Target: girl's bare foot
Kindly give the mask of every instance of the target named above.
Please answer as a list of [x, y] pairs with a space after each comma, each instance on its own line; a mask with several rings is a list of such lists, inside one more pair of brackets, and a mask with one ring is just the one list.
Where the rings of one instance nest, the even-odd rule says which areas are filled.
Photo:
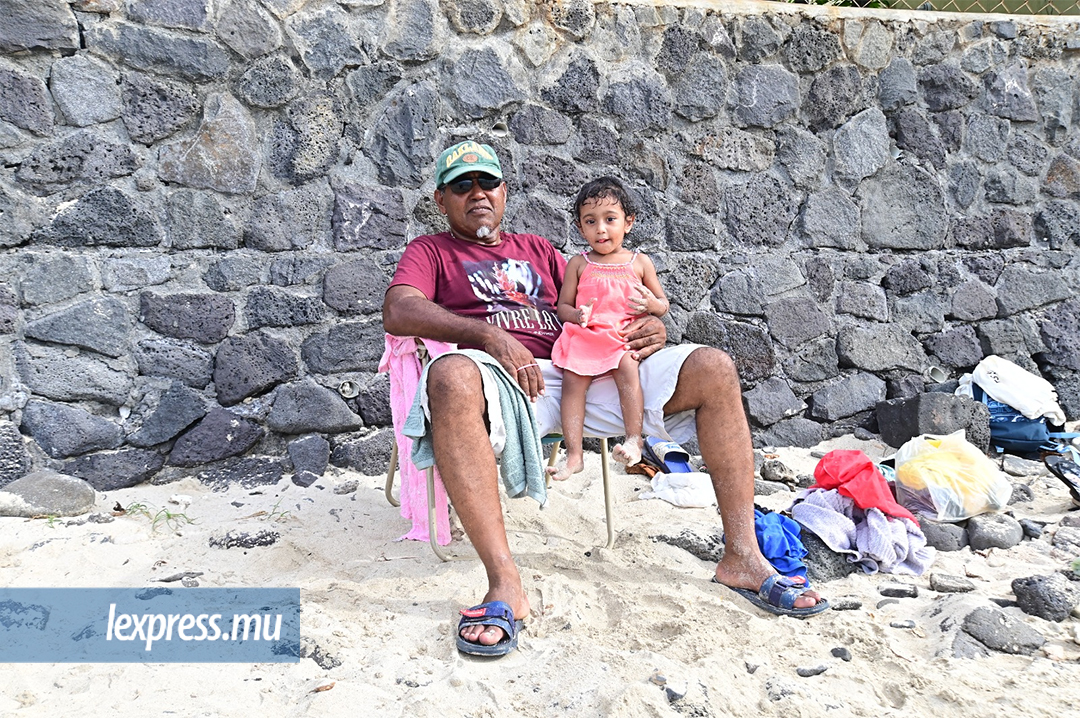
[[641, 462], [642, 450], [642, 441], [641, 437], [636, 437], [628, 436], [622, 444], [615, 445], [612, 451], [613, 458], [618, 462], [625, 465], [633, 465]]
[[569, 456], [564, 460], [560, 462], [554, 470], [552, 478], [558, 481], [562, 481], [567, 479], [573, 474], [580, 473], [584, 469], [583, 455], [574, 457]]

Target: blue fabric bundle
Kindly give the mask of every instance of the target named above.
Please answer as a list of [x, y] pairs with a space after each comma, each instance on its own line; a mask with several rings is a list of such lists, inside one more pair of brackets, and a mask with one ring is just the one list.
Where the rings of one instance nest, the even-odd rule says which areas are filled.
[[801, 527], [796, 521], [778, 513], [765, 513], [755, 508], [755, 530], [758, 542], [763, 555], [780, 574], [792, 577], [797, 576], [806, 578], [806, 566], [802, 559], [806, 558], [807, 552], [801, 540]]

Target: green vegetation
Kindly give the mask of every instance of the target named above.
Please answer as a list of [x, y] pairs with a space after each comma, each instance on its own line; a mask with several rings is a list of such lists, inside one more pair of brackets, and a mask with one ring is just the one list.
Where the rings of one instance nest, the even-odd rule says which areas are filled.
[[154, 511], [152, 506], [134, 501], [123, 511], [126, 516], [144, 516], [150, 520], [152, 530], [156, 532], [159, 526], [163, 524], [175, 533], [183, 524], [193, 524], [194, 520], [183, 513], [175, 513], [165, 508]]

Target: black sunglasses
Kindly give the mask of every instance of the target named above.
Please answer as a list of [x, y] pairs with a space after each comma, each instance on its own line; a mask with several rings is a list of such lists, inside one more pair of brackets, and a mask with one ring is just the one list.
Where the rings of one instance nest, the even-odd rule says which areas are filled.
[[[460, 195], [466, 194], [472, 190], [474, 178], [465, 177], [443, 185], [441, 189], [444, 191], [448, 189], [455, 194]], [[488, 176], [475, 177], [475, 181], [483, 191], [490, 191], [495, 189], [501, 185], [504, 180]]]

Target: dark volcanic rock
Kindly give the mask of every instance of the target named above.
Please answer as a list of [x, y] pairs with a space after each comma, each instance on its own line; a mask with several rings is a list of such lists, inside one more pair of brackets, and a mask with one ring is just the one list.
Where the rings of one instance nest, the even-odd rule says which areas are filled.
[[148, 391], [132, 414], [132, 424], [137, 428], [129, 434], [127, 439], [130, 444], [141, 447], [147, 447], [167, 442], [207, 414], [207, 401], [201, 395], [179, 382], [173, 382], [166, 391]]
[[94, 416], [78, 407], [32, 400], [26, 406], [23, 411], [21, 428], [33, 438], [50, 457], [64, 458], [102, 449], [113, 449], [120, 445], [122, 438], [120, 427], [104, 418]]
[[230, 485], [239, 485], [247, 489], [275, 484], [284, 477], [284, 467], [279, 459], [253, 456], [240, 458], [231, 458], [212, 465], [197, 474], [197, 478], [200, 482], [209, 486], [216, 491], [226, 490]]
[[347, 440], [334, 444], [330, 458], [330, 463], [336, 467], [353, 469], [365, 475], [372, 476], [377, 476], [386, 472], [394, 442], [394, 437], [392, 429], [384, 429], [375, 434], [361, 439]]
[[306, 472], [320, 477], [325, 471], [328, 465], [331, 450], [329, 442], [320, 435], [307, 435], [289, 442], [287, 450], [295, 474]]
[[222, 409], [214, 409], [192, 428], [177, 439], [169, 456], [168, 463], [175, 466], [192, 467], [243, 454], [262, 438], [264, 431], [254, 422]]
[[140, 320], [150, 328], [164, 335], [182, 339], [189, 338], [204, 344], [217, 343], [226, 337], [235, 320], [235, 307], [230, 299], [216, 294], [189, 294], [157, 295], [146, 292], [140, 296]]
[[282, 386], [276, 394], [272, 409], [267, 419], [267, 426], [274, 431], [287, 434], [300, 434], [310, 432], [321, 432], [336, 433], [356, 430], [363, 426], [361, 418], [352, 412], [338, 394], [318, 384], [310, 379]]
[[133, 449], [110, 453], [102, 453], [83, 456], [65, 464], [62, 471], [87, 481], [96, 491], [109, 491], [134, 486], [150, 479], [164, 464], [165, 457], [157, 452], [139, 449]]
[[25, 475], [31, 469], [31, 457], [27, 451], [22, 437], [15, 425], [7, 421], [0, 421], [0, 488], [9, 483]]
[[970, 545], [973, 550], [982, 550], [990, 548], [1008, 549], [1019, 544], [1023, 538], [1023, 529], [1019, 522], [1005, 514], [982, 514], [968, 519], [967, 526]]
[[804, 560], [807, 567], [807, 577], [811, 583], [825, 583], [841, 579], [854, 572], [858, 569], [857, 565], [848, 561], [846, 556], [833, 551], [816, 535], [809, 531], [804, 529], [801, 534], [802, 541], [808, 553]]
[[1045, 576], [1032, 576], [1014, 579], [1011, 585], [1020, 607], [1025, 613], [1059, 623], [1069, 617], [1070, 613], [1080, 602], [1080, 588], [1059, 572]]
[[250, 396], [262, 393], [276, 385], [294, 377], [298, 370], [298, 364], [293, 350], [286, 342], [263, 333], [254, 333], [241, 337], [231, 337], [222, 343], [217, 352], [213, 376], [218, 402], [224, 406], [231, 406]]
[[1030, 655], [1045, 644], [1045, 640], [1038, 632], [1021, 621], [1015, 620], [998, 610], [984, 607], [977, 609], [965, 617], [962, 626], [963, 631], [975, 638], [984, 645], [993, 650], [1011, 654]]
[[761, 380], [771, 375], [775, 365], [775, 355], [767, 336], [759, 327], [750, 324], [724, 320], [709, 312], [698, 312], [693, 314], [684, 333], [684, 340], [703, 344], [724, 350], [731, 356], [743, 381], [748, 383]]

